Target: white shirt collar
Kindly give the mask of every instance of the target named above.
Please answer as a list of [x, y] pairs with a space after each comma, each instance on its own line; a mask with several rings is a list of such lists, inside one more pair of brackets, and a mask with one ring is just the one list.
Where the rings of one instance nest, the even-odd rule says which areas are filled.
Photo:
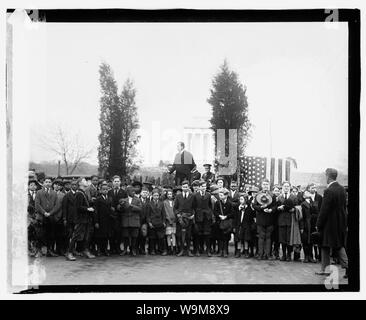
[[336, 180], [331, 182], [330, 182], [327, 187], [329, 188], [332, 184], [336, 182]]

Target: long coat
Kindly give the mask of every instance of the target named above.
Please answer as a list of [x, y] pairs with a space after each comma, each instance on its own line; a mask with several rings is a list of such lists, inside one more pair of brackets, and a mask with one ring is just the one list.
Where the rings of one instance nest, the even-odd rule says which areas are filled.
[[99, 195], [95, 201], [96, 215], [96, 221], [94, 222], [98, 223], [99, 227], [95, 232], [97, 237], [102, 238], [106, 238], [110, 237], [111, 233], [111, 216], [112, 212], [111, 207], [111, 199], [107, 197], [106, 196], [106, 200], [102, 195]]
[[95, 212], [92, 212], [87, 210], [90, 206], [84, 191], [80, 190], [76, 191], [75, 201], [77, 213], [75, 221], [76, 224], [83, 224], [92, 223], [94, 222], [94, 218]]
[[127, 227], [140, 228], [141, 224], [140, 217], [142, 209], [142, 205], [141, 200], [137, 197], [133, 197], [130, 205], [128, 196], [127, 198], [120, 200], [121, 207], [120, 212], [121, 210], [121, 226], [125, 228]]
[[116, 233], [120, 231], [121, 221], [121, 217], [120, 210], [118, 210], [119, 206], [119, 200], [127, 197], [127, 195], [126, 191], [120, 188], [117, 192], [113, 189], [108, 191], [108, 198], [110, 198], [112, 210], [111, 219], [112, 227]]
[[334, 182], [325, 190], [320, 211], [316, 225], [322, 234], [322, 247], [340, 248], [345, 246], [345, 242], [347, 230], [347, 219], [346, 196], [345, 188], [337, 182]]

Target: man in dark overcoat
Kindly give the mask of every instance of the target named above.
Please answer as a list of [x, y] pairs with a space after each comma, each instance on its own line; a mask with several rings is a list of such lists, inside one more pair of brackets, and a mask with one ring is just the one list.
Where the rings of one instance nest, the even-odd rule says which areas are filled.
[[328, 185], [327, 189], [324, 192], [322, 203], [316, 226], [321, 235], [322, 240], [321, 243], [321, 271], [316, 273], [319, 275], [329, 275], [329, 272], [326, 272], [326, 268], [330, 265], [330, 248], [336, 249], [341, 266], [346, 269], [346, 276], [348, 276], [348, 258], [345, 249], [345, 244], [347, 232], [347, 218], [346, 195], [345, 189], [336, 181], [338, 173], [336, 169], [328, 168], [325, 173]]
[[197, 167], [196, 166], [193, 156], [189, 151], [185, 150], [185, 144], [182, 142], [178, 142], [177, 146], [178, 152], [175, 156], [174, 162], [173, 165], [168, 168], [168, 171], [171, 175], [175, 170], [175, 182], [176, 186], [181, 184], [183, 180], [187, 180], [189, 181], [191, 180], [191, 176], [192, 170]]

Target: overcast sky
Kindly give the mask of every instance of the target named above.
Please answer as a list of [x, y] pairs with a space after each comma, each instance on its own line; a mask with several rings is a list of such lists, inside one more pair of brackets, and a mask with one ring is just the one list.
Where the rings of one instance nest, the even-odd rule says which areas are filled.
[[[253, 125], [252, 137], [247, 150], [247, 155], [268, 156], [272, 140], [272, 157], [295, 157], [300, 171], [321, 172], [327, 167], [335, 167], [343, 171], [347, 170], [348, 149], [347, 46], [347, 24], [338, 23], [336, 28], [327, 28], [323, 23], [291, 23], [151, 24], [60, 24], [52, 23], [39, 28], [29, 38], [28, 54], [32, 76], [29, 82], [29, 98], [31, 109], [30, 121], [31, 161], [58, 160], [53, 154], [44, 150], [39, 143], [39, 136], [49, 132], [51, 127], [59, 124], [74, 133], [79, 132], [84, 144], [95, 147], [93, 155], [88, 161], [96, 164], [99, 128], [99, 102], [100, 94], [98, 69], [102, 60], [110, 64], [120, 88], [128, 76], [134, 80], [137, 91], [136, 101], [143, 135], [139, 152], [149, 165], [148, 148], [152, 143], [152, 127], [160, 126], [163, 160], [174, 159], [175, 143], [185, 126], [194, 125], [197, 118], [209, 118], [212, 112], [207, 101], [212, 78], [226, 58], [231, 68], [239, 74], [240, 81], [247, 87], [250, 119]], [[178, 133], [176, 139], [172, 130]]]

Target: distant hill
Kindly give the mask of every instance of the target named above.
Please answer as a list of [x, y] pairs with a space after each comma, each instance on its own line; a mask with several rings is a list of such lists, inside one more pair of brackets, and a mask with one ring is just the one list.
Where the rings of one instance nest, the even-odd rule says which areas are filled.
[[[57, 176], [58, 172], [58, 163], [56, 162], [42, 162], [40, 163], [30, 162], [29, 167], [29, 169], [35, 169], [37, 173], [38, 172], [43, 172], [47, 175], [53, 176]], [[78, 167], [73, 173], [75, 175], [81, 174], [82, 175], [88, 175], [97, 174], [98, 172], [98, 166], [83, 162]], [[60, 168], [60, 172], [61, 176], [66, 174], [65, 166], [61, 164]]]
[[[295, 185], [298, 185], [305, 186], [311, 182], [315, 183], [318, 185], [326, 185], [325, 174], [323, 173], [315, 173], [299, 172], [295, 170], [291, 170], [291, 183]], [[339, 172], [337, 181], [342, 185], [348, 185], [348, 174], [345, 174], [341, 172]]]

